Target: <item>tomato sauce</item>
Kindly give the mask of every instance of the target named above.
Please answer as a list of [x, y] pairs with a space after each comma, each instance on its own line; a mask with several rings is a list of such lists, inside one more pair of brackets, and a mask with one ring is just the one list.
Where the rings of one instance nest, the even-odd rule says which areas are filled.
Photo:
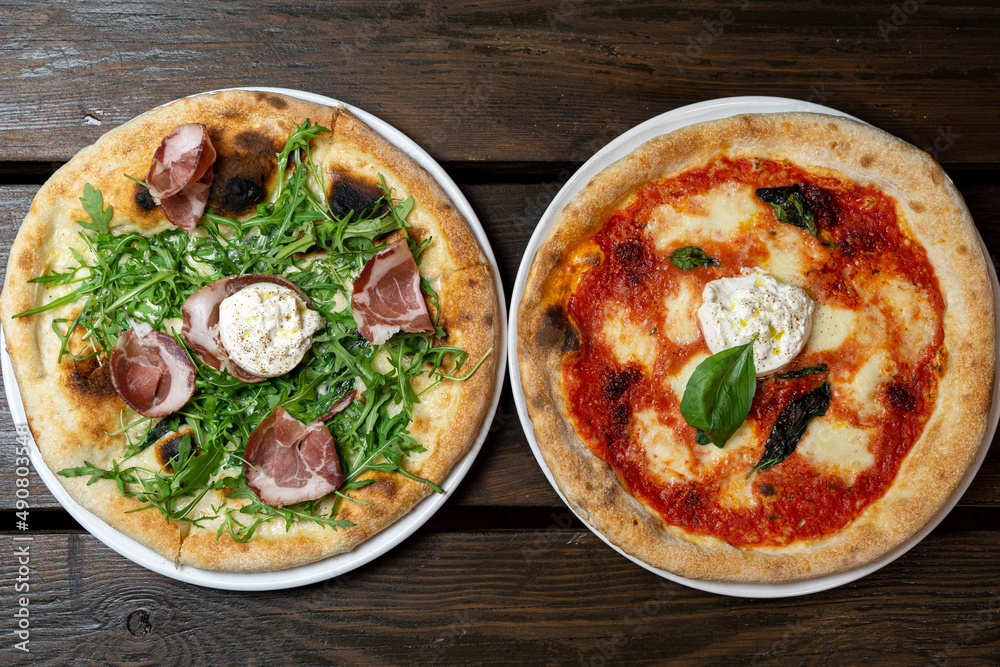
[[[695, 533], [716, 536], [735, 546], [770, 546], [832, 534], [847, 525], [886, 491], [933, 409], [939, 369], [936, 364], [943, 342], [942, 315], [944, 306], [937, 279], [922, 247], [907, 236], [896, 216], [896, 201], [882, 192], [828, 175], [815, 175], [785, 163], [767, 160], [722, 158], [710, 165], [644, 186], [624, 209], [614, 212], [591, 240], [603, 252], [603, 261], [583, 273], [565, 308], [581, 335], [581, 348], [563, 361], [562, 378], [576, 428], [594, 453], [610, 464], [633, 494], [655, 509], [666, 522]], [[710, 353], [702, 337], [683, 346], [661, 334], [663, 304], [685, 284], [698, 296], [709, 281], [739, 273], [738, 267], [765, 266], [770, 253], [764, 236], [779, 223], [764, 202], [756, 223], [736, 241], [697, 243], [719, 265], [684, 271], [674, 267], [666, 253], [658, 253], [646, 228], [656, 208], [708, 192], [727, 182], [758, 188], [808, 183], [827, 193], [834, 216], [820, 231], [829, 248], [803, 230], [802, 243], [816, 245], [803, 286], [816, 301], [856, 309], [863, 305], [858, 282], [871, 276], [894, 277], [917, 288], [936, 316], [936, 331], [915, 358], [904, 358], [897, 345], [888, 345], [896, 374], [876, 390], [878, 421], [868, 445], [875, 464], [853, 476], [849, 484], [841, 476], [816, 469], [805, 456], [792, 455], [782, 463], [750, 477], [755, 503], [726, 502], [724, 486], [735, 475], [745, 475], [762, 454], [764, 443], [781, 410], [828, 378], [851, 378], [872, 353], [849, 336], [838, 349], [799, 354], [794, 367], [826, 363], [830, 373], [791, 380], [759, 379], [748, 420], [755, 444], [717, 466], [700, 465], [694, 429], [687, 425], [679, 409], [680, 397], [665, 384], [696, 355]], [[642, 443], [632, 435], [636, 413], [652, 410], [679, 442], [689, 443], [695, 480], [678, 474], [667, 481], [649, 471]], [[620, 363], [601, 335], [608, 307], [647, 327], [657, 343], [657, 357], [646, 364]], [[833, 394], [827, 414], [860, 428], [863, 422], [832, 380]], [[899, 342], [900, 332], [889, 333], [891, 343]]]

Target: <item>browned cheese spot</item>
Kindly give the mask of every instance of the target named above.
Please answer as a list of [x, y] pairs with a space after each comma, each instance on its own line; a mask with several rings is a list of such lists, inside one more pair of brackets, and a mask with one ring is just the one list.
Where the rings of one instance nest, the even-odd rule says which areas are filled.
[[921, 202], [915, 201], [910, 201], [910, 206], [913, 211], [917, 213], [922, 213], [927, 209]]

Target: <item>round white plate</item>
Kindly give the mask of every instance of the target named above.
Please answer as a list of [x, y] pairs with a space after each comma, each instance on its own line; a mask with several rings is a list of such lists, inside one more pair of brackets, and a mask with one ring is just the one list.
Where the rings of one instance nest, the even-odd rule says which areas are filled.
[[[783, 98], [750, 96], [716, 99], [682, 107], [653, 118], [629, 130], [608, 144], [585, 163], [559, 191], [542, 216], [530, 240], [520, 265], [512, 295], [508, 340], [517, 341], [517, 314], [531, 264], [538, 249], [562, 210], [592, 178], [605, 168], [628, 154], [650, 139], [695, 123], [720, 119], [744, 113], [807, 112], [831, 114], [857, 119], [837, 110], [813, 103]], [[738, 597], [759, 598], [789, 597], [819, 592], [857, 580], [891, 563], [916, 545], [940, 523], [965, 492], [982, 463], [995, 433], [1000, 412], [1000, 384], [994, 382], [993, 405], [985, 438], [975, 461], [948, 502], [925, 527], [909, 540], [881, 558], [859, 568], [803, 581], [781, 584], [751, 584], [718, 582], [690, 579], [654, 567], [621, 550], [581, 517], [577, 515], [599, 538], [628, 559], [650, 571], [672, 581], [707, 592]], [[517, 358], [517, 343], [510, 345], [509, 358], [510, 374], [517, 411], [534, 455], [550, 483], [565, 503], [565, 498], [554, 479], [539, 449], [526, 407]], [[987, 262], [991, 276], [995, 299], [1000, 293], [996, 271], [991, 262]], [[998, 304], [998, 328], [1000, 328], [1000, 304]], [[985, 257], [989, 255], [980, 237]]]
[[[419, 503], [406, 515], [350, 552], [334, 556], [314, 563], [276, 572], [248, 573], [211, 572], [184, 565], [177, 567], [170, 561], [114, 529], [73, 500], [44, 462], [33, 440], [28, 448], [32, 464], [54, 497], [82, 526], [106, 545], [141, 566], [174, 579], [216, 589], [255, 591], [284, 589], [313, 583], [341, 575], [365, 564], [385, 553], [408, 537], [422, 525], [443, 505], [458, 486], [472, 465], [486, 438], [499, 401], [506, 363], [506, 309], [501, 280], [488, 239], [472, 207], [454, 182], [433, 158], [403, 133], [375, 116], [353, 106], [325, 96], [289, 89], [262, 87], [249, 87], [244, 89], [273, 92], [328, 106], [342, 105], [427, 170], [447, 194], [460, 212], [469, 222], [476, 238], [492, 267], [501, 321], [500, 340], [493, 398], [476, 440], [468, 453], [456, 465], [441, 486], [445, 493], [431, 495]], [[6, 396], [16, 426], [25, 425], [27, 421], [4, 339], [0, 331], [0, 359]]]

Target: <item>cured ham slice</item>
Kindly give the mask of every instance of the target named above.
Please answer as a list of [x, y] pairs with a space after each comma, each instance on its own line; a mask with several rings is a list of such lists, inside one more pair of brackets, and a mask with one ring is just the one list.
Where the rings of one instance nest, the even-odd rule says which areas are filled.
[[182, 335], [189, 346], [199, 354], [203, 361], [217, 370], [227, 369], [229, 373], [241, 381], [251, 383], [263, 381], [264, 379], [242, 368], [230, 359], [222, 343], [219, 328], [219, 307], [223, 300], [250, 285], [265, 282], [284, 286], [295, 291], [306, 304], [311, 307], [311, 300], [298, 286], [283, 277], [266, 274], [248, 274], [218, 279], [189, 296], [182, 307], [183, 324]]
[[120, 333], [110, 357], [112, 382], [116, 391], [129, 406], [145, 417], [164, 417], [181, 408], [192, 396], [195, 386], [195, 369], [182, 346], [167, 334], [152, 330], [148, 325], [140, 324], [133, 329]]
[[432, 333], [434, 329], [420, 287], [420, 278], [416, 264], [405, 239], [400, 239], [380, 251], [368, 261], [354, 283], [351, 303], [353, 316], [362, 336], [372, 344], [383, 344], [398, 331]]
[[335, 490], [344, 482], [333, 438], [326, 426], [319, 420], [304, 424], [290, 415], [285, 409], [278, 406], [251, 433], [244, 451], [244, 470], [248, 484], [263, 503], [279, 507], [321, 498]]
[[217, 154], [205, 126], [196, 122], [177, 126], [164, 138], [154, 155], [146, 180], [150, 193], [167, 218], [176, 225], [188, 230], [194, 229], [205, 209], [214, 176], [213, 167]]
[[344, 394], [341, 398], [336, 401], [326, 413], [317, 419], [317, 421], [324, 422], [328, 421], [348, 407], [353, 402], [357, 396], [358, 392], [356, 389], [351, 389]]

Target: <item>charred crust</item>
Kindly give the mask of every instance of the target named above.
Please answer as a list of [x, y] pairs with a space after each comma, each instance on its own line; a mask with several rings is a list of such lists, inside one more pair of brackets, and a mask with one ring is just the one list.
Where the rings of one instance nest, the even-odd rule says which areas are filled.
[[65, 378], [68, 388], [84, 403], [95, 400], [100, 401], [116, 395], [111, 378], [109, 363], [99, 363], [97, 356], [81, 361], [70, 361], [67, 365]]
[[238, 216], [252, 211], [256, 205], [265, 199], [267, 186], [276, 172], [277, 166], [276, 155], [281, 149], [273, 139], [258, 131], [244, 131], [231, 138], [212, 131], [212, 140], [216, 145], [218, 152], [213, 183], [210, 193], [208, 204], [217, 214], [227, 216]]
[[262, 179], [255, 181], [240, 177], [235, 177], [212, 186], [212, 196], [217, 199], [216, 207], [232, 214], [237, 214], [249, 211], [258, 203], [263, 200], [266, 193], [263, 186]]
[[156, 459], [159, 464], [169, 473], [173, 473], [173, 469], [170, 464], [172, 459], [178, 456], [180, 443], [185, 436], [194, 436], [194, 431], [188, 427], [183, 427], [177, 431], [169, 433], [158, 440], [153, 446]]
[[384, 476], [378, 478], [373, 482], [364, 487], [366, 490], [366, 495], [374, 495], [380, 499], [390, 501], [396, 496], [398, 489], [396, 483], [391, 477]]
[[332, 211], [337, 217], [343, 217], [353, 211], [357, 215], [367, 214], [373, 217], [377, 217], [385, 213], [387, 209], [385, 202], [380, 202], [384, 193], [377, 183], [335, 168], [328, 175], [330, 185], [329, 200]]
[[563, 310], [557, 306], [552, 306], [543, 313], [541, 326], [537, 334], [537, 341], [542, 348], [547, 349], [558, 348], [561, 354], [579, 350], [581, 346], [579, 334]]
[[279, 110], [287, 108], [288, 104], [286, 100], [279, 96], [267, 93], [257, 92], [256, 96], [258, 100], [274, 108]]
[[154, 210], [157, 205], [152, 196], [147, 188], [135, 182], [133, 199], [138, 209], [148, 212]]
[[36, 258], [34, 250], [31, 248], [27, 248], [19, 253], [17, 259], [17, 265], [19, 269], [25, 272], [32, 272], [36, 264]]

